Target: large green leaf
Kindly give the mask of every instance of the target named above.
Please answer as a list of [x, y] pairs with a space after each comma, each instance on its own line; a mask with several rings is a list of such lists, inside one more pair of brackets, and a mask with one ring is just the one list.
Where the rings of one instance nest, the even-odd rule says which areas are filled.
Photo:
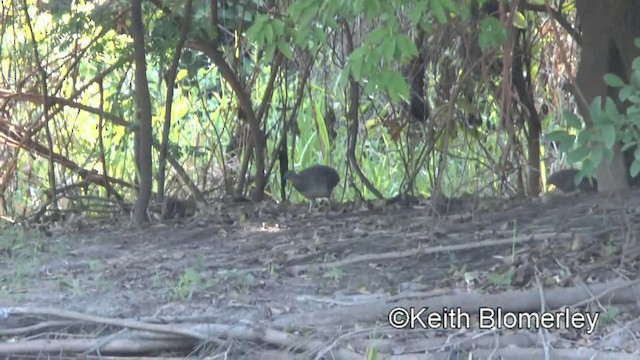
[[616, 139], [616, 130], [614, 125], [603, 125], [599, 127], [600, 133], [602, 137], [602, 141], [604, 142], [605, 147], [610, 148], [612, 148], [615, 143]]
[[289, 43], [283, 40], [277, 42], [277, 46], [281, 53], [289, 60], [293, 60], [293, 52]]
[[630, 168], [630, 175], [633, 177], [637, 176], [640, 172], [640, 160], [639, 158], [635, 158]]
[[574, 148], [567, 152], [567, 161], [570, 163], [576, 163], [582, 161], [589, 156], [590, 152], [589, 148], [585, 146], [581, 146], [581, 147]]
[[560, 152], [565, 152], [572, 148], [574, 143], [576, 139], [575, 135], [570, 134], [563, 130], [556, 130], [544, 135], [548, 140], [557, 142], [559, 146]]
[[583, 127], [583, 123], [581, 119], [575, 114], [572, 112], [568, 110], [564, 110], [563, 113], [563, 117], [567, 123], [568, 126], [574, 129], [578, 130], [582, 128]]
[[619, 88], [625, 85], [624, 81], [618, 76], [614, 74], [608, 73], [603, 76], [604, 81], [607, 85], [612, 87]]

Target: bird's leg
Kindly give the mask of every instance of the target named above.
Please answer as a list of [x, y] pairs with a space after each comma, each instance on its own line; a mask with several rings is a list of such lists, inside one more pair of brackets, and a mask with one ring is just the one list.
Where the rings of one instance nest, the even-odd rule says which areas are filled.
[[331, 199], [332, 198], [328, 197], [326, 198], [325, 198], [327, 202], [328, 206], [324, 213], [325, 217], [331, 210]]
[[330, 199], [328, 198], [322, 198], [318, 200], [320, 201], [318, 202], [321, 202], [322, 206], [324, 206], [326, 201], [326, 204], [329, 204], [329, 211], [331, 207], [330, 204], [331, 206]]

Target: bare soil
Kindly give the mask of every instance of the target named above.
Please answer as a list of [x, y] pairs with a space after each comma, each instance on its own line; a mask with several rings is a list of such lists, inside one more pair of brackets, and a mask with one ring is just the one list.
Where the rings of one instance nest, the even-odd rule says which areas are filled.
[[[640, 218], [640, 191], [614, 195], [592, 194], [552, 195], [541, 199], [517, 201], [471, 200], [474, 208], [434, 216], [428, 206], [407, 207], [392, 205], [376, 210], [335, 210], [307, 212], [305, 205], [281, 210], [272, 205], [225, 205], [190, 218], [166, 223], [157, 222], [145, 229], [132, 228], [123, 218], [115, 224], [83, 219], [53, 227], [49, 238], [35, 231], [6, 231], [0, 235], [0, 355], [49, 356], [48, 357], [125, 355], [265, 359], [360, 358], [381, 359], [468, 358], [470, 352], [477, 358], [568, 358], [637, 358], [639, 322], [635, 285], [640, 249], [634, 240]], [[555, 311], [570, 305], [573, 312], [601, 313], [595, 332], [563, 325], [558, 329], [480, 329], [474, 320], [470, 328], [393, 329], [387, 321], [388, 312], [395, 306], [429, 306], [433, 311], [442, 305], [474, 314], [478, 307], [501, 307], [506, 311]]]

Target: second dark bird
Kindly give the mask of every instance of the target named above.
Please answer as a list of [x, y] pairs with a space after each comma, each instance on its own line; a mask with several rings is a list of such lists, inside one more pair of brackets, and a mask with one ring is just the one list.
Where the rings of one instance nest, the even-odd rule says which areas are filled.
[[558, 188], [562, 191], [566, 193], [572, 192], [578, 190], [585, 192], [597, 192], [597, 182], [595, 178], [591, 178], [591, 183], [588, 177], [583, 178], [580, 183], [576, 187], [574, 180], [575, 175], [580, 171], [577, 169], [565, 169], [554, 173], [550, 175], [547, 180], [547, 184], [552, 184]]
[[311, 201], [320, 198], [325, 198], [329, 199], [333, 190], [340, 180], [338, 173], [333, 168], [322, 165], [316, 165], [305, 169], [298, 173], [287, 171], [284, 175], [284, 179], [292, 183], [293, 187], [305, 197]]

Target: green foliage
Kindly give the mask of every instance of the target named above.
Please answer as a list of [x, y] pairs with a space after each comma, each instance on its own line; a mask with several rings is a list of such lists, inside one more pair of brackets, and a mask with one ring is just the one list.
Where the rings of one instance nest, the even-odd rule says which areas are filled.
[[516, 28], [521, 29], [527, 29], [528, 27], [527, 21], [523, 13], [519, 12], [515, 12], [513, 20], [513, 24]]
[[486, 50], [498, 48], [502, 45], [505, 40], [507, 35], [506, 31], [502, 25], [499, 20], [493, 17], [486, 17], [481, 20], [480, 34], [478, 39], [480, 48], [483, 50]]
[[336, 282], [340, 280], [344, 275], [344, 271], [339, 268], [335, 267], [332, 267], [331, 269], [323, 274], [323, 278], [329, 279], [334, 282]]
[[[640, 78], [640, 57], [633, 60], [630, 82], [626, 82], [616, 74], [607, 74], [603, 76], [603, 81], [609, 86], [618, 90], [617, 98], [621, 104], [625, 101], [629, 105], [624, 113], [619, 112], [616, 102], [610, 97], [595, 97], [589, 107], [589, 116], [593, 124], [593, 128], [587, 128], [582, 125], [582, 120], [576, 115], [566, 110], [563, 114], [569, 130], [557, 129], [546, 135], [550, 140], [559, 142], [561, 151], [567, 153], [567, 161], [571, 163], [582, 163], [581, 169], [574, 180], [577, 185], [584, 176], [593, 176], [602, 161], [610, 161], [613, 157], [613, 147], [617, 142], [621, 142], [623, 151], [640, 143]], [[633, 162], [629, 170], [632, 177], [640, 174], [640, 150], [636, 150]], [[636, 39], [636, 44], [640, 45], [640, 39]], [[572, 135], [571, 131], [578, 135]]]
[[39, 269], [42, 265], [41, 260], [42, 255], [47, 249], [46, 241], [39, 232], [27, 232], [10, 227], [0, 229], [0, 263], [5, 263], [9, 271], [6, 273], [0, 273], [0, 295], [7, 299], [12, 299], [15, 301], [18, 296], [23, 293], [28, 286], [28, 280], [38, 276]]
[[515, 270], [513, 268], [509, 268], [508, 270], [502, 273], [492, 272], [487, 275], [487, 278], [493, 285], [503, 287], [507, 287], [511, 285], [515, 274]]
[[368, 348], [366, 354], [366, 359], [369, 360], [377, 360], [378, 358], [378, 352], [376, 348]]
[[[322, 113], [322, 108], [318, 102], [315, 107], [315, 116], [318, 120], [318, 125], [319, 139], [321, 140], [323, 149], [329, 149], [331, 144], [330, 144], [327, 126], [325, 119]], [[324, 157], [323, 162], [325, 163], [329, 163], [329, 159]]]
[[378, 26], [365, 35], [363, 43], [349, 55], [347, 63], [339, 77], [339, 83], [342, 88], [350, 76], [364, 84], [364, 95], [370, 95], [381, 91], [389, 95], [391, 101], [395, 103], [409, 97], [409, 88], [405, 78], [397, 71], [396, 64], [405, 64], [417, 55], [418, 51], [414, 43], [405, 33], [394, 14], [402, 9], [407, 12], [413, 25], [428, 29], [429, 16], [433, 16], [441, 23], [446, 23], [450, 17], [460, 15], [460, 7], [451, 0], [420, 1], [409, 5], [402, 1], [359, 0], [352, 2], [320, 2], [313, 0], [297, 0], [288, 8], [289, 22], [272, 18], [267, 15], [259, 15], [247, 32], [247, 36], [259, 47], [265, 47], [266, 61], [271, 60], [277, 48], [288, 60], [294, 57], [289, 44], [290, 40], [303, 50], [315, 50], [326, 45], [326, 38], [320, 29], [325, 28], [336, 30], [340, 29], [340, 21], [358, 16], [363, 13], [367, 19], [379, 18]]
[[621, 309], [619, 307], [615, 306], [608, 306], [603, 313], [601, 313], [600, 319], [598, 323], [601, 325], [608, 325], [612, 323], [620, 314], [621, 313]]
[[278, 19], [270, 19], [268, 15], [262, 14], [257, 16], [255, 21], [251, 27], [246, 32], [247, 37], [253, 40], [258, 47], [265, 47], [265, 57], [267, 61], [272, 60], [277, 48], [288, 60], [293, 60], [293, 52], [289, 44], [288, 39], [293, 32], [291, 28], [285, 28], [285, 23]]
[[201, 276], [198, 272], [191, 268], [187, 268], [177, 282], [172, 286], [171, 291], [172, 299], [177, 300], [191, 300], [194, 293], [197, 289], [203, 285], [204, 281]]
[[[236, 58], [235, 49], [221, 48], [240, 81], [250, 86], [247, 92], [255, 106], [262, 101], [271, 70], [270, 60], [278, 54], [289, 60], [302, 53], [311, 53], [317, 63], [298, 114], [300, 133], [296, 135], [294, 158], [291, 162], [297, 169], [316, 163], [332, 164], [344, 175], [347, 137], [343, 91], [350, 77], [359, 82], [371, 102], [361, 99], [358, 110], [369, 126], [360, 129], [356, 156], [367, 176], [384, 195], [394, 195], [400, 190], [404, 174], [402, 152], [410, 151], [404, 128], [399, 138], [383, 121], [392, 116], [388, 99], [394, 104], [409, 97], [409, 87], [400, 69], [419, 53], [412, 37], [421, 28], [429, 39], [449, 21], [469, 21], [472, 1], [434, 0], [416, 2], [371, 0], [321, 2], [314, 0], [294, 0], [287, 9], [278, 9], [284, 16], [262, 13], [264, 3], [249, 0], [251, 7], [236, 2], [219, 8], [219, 22], [239, 36], [235, 41], [244, 46], [242, 25], [251, 24], [245, 34], [257, 48], [245, 49], [250, 55]], [[126, 28], [114, 23], [114, 16], [125, 10], [117, 7], [127, 2], [115, 2], [112, 7], [83, 2], [69, 5], [57, 0], [48, 2], [50, 8], [30, 7], [37, 44], [32, 44], [27, 35], [21, 9], [17, 11], [3, 38], [0, 66], [16, 73], [3, 72], [3, 77], [19, 79], [34, 72], [33, 48], [37, 47], [43, 64], [47, 64], [50, 95], [69, 100], [110, 115], [100, 120], [97, 113], [71, 106], [54, 106], [56, 113], [51, 124], [55, 139], [54, 150], [80, 166], [134, 183], [133, 132], [136, 117], [131, 38]], [[185, 48], [178, 69], [172, 106], [169, 152], [203, 191], [211, 187], [211, 172], [200, 169], [213, 169], [217, 177], [223, 167], [234, 177], [239, 157], [230, 159], [225, 149], [244, 124], [237, 126], [237, 98], [206, 54]], [[146, 2], [143, 11], [147, 45], [147, 68], [153, 112], [153, 136], [158, 140], [165, 117], [166, 77], [181, 28], [182, 4], [172, 7], [170, 12], [158, 9], [154, 2]], [[16, 175], [16, 188], [14, 194], [21, 199], [9, 204], [16, 209], [39, 207], [47, 185], [48, 160], [39, 155], [35, 161], [26, 156], [19, 156], [17, 167], [30, 170]], [[222, 35], [211, 26], [209, 2], [195, 1], [190, 40], [214, 40]], [[506, 32], [495, 18], [481, 19], [479, 42], [483, 48], [500, 49]], [[468, 162], [455, 159], [446, 164], [450, 181], [444, 185], [446, 194], [458, 191], [453, 183], [469, 174], [477, 183], [488, 182], [484, 177], [474, 176], [476, 168]], [[275, 111], [275, 105], [262, 124], [268, 133], [266, 153], [270, 156], [276, 151], [283, 119], [289, 115]], [[342, 33], [349, 24], [357, 46], [351, 54], [332, 55], [327, 34]], [[295, 81], [281, 81], [284, 71], [278, 75], [271, 103], [289, 105], [300, 84]], [[36, 105], [26, 102], [18, 104], [15, 119], [23, 119], [25, 129], [31, 120], [40, 121]], [[483, 156], [482, 150], [459, 144], [468, 139], [458, 138], [448, 151], [459, 158]], [[325, 102], [316, 99], [327, 99], [336, 104], [336, 139], [331, 139], [326, 117]], [[430, 173], [421, 167], [413, 187], [423, 196], [431, 190]], [[429, 59], [430, 101], [438, 96], [431, 84], [438, 83], [440, 59]], [[441, 57], [457, 66], [460, 62], [454, 46], [444, 45]], [[56, 165], [56, 176], [65, 183], [75, 181], [64, 167]], [[496, 123], [499, 116], [489, 106], [477, 110]], [[90, 186], [88, 196], [105, 196], [104, 187]], [[135, 191], [115, 186], [127, 200], [135, 196]], [[272, 177], [266, 191], [279, 190], [279, 179]], [[104, 144], [104, 167], [97, 139], [101, 136]], [[356, 198], [355, 191], [346, 185], [346, 199]], [[169, 181], [176, 190], [185, 188], [180, 182], [173, 182], [169, 171]], [[500, 140], [496, 135], [486, 140], [490, 147]], [[429, 168], [439, 166], [436, 158], [429, 158]], [[443, 144], [439, 138], [434, 145], [437, 152]], [[361, 189], [365, 198], [372, 196], [367, 189]], [[517, 14], [514, 22], [522, 26], [522, 19]], [[41, 132], [36, 140], [46, 145]], [[486, 95], [487, 102], [495, 102], [490, 93]], [[418, 166], [416, 159], [408, 159], [409, 164]], [[500, 152], [499, 146], [488, 151]], [[33, 84], [34, 77], [24, 83]], [[356, 23], [365, 25], [354, 29]]]
[[[399, 71], [399, 65], [405, 65], [419, 53], [413, 39], [406, 35], [406, 24], [401, 25], [396, 13], [406, 14], [412, 26], [431, 34], [435, 22], [442, 24], [456, 18], [468, 19], [471, 13], [470, 8], [473, 2], [455, 2], [450, 0], [420, 1], [408, 4], [402, 1], [361, 0], [352, 2], [320, 2], [313, 0], [293, 1], [286, 13], [289, 17], [277, 19], [267, 15], [259, 16], [245, 35], [259, 48], [266, 48], [265, 55], [267, 61], [276, 53], [270, 49], [282, 51], [277, 44], [284, 41], [300, 50], [314, 52], [327, 47], [325, 31], [331, 32], [344, 31], [343, 25], [352, 25], [351, 19], [363, 17], [375, 25], [359, 34], [360, 42], [348, 56], [346, 64], [338, 69], [337, 91], [343, 90], [351, 77], [362, 85], [363, 95], [377, 98], [383, 93], [393, 104], [409, 98], [409, 88], [406, 79]], [[403, 172], [399, 148], [406, 145], [393, 138], [385, 127], [367, 128], [366, 140], [357, 155], [363, 170], [383, 194], [395, 194], [400, 189]], [[329, 141], [322, 105], [304, 101], [298, 115], [300, 132], [298, 141], [293, 142], [295, 158], [292, 165], [297, 169], [319, 162], [341, 166], [343, 162], [337, 163], [331, 161], [326, 151]], [[485, 47], [500, 48], [507, 34], [498, 19], [485, 20], [481, 25], [480, 41]], [[339, 127], [337, 138], [333, 140], [333, 154], [345, 154], [347, 141], [346, 129]], [[422, 194], [428, 194], [431, 185], [428, 172], [424, 170], [418, 173], [418, 177], [413, 185]], [[460, 171], [469, 176], [475, 172], [469, 164], [462, 166], [454, 162], [448, 164], [452, 169], [452, 181]], [[328, 89], [318, 89], [319, 93], [311, 92], [311, 98], [336, 96]], [[458, 190], [446, 184], [446, 193], [453, 193]], [[476, 176], [479, 186], [487, 186], [484, 179]], [[368, 114], [364, 104], [359, 110], [361, 114]], [[367, 189], [362, 189], [365, 197], [369, 194]], [[298, 195], [294, 192], [292, 196], [298, 200]], [[354, 194], [347, 194], [348, 199]]]

